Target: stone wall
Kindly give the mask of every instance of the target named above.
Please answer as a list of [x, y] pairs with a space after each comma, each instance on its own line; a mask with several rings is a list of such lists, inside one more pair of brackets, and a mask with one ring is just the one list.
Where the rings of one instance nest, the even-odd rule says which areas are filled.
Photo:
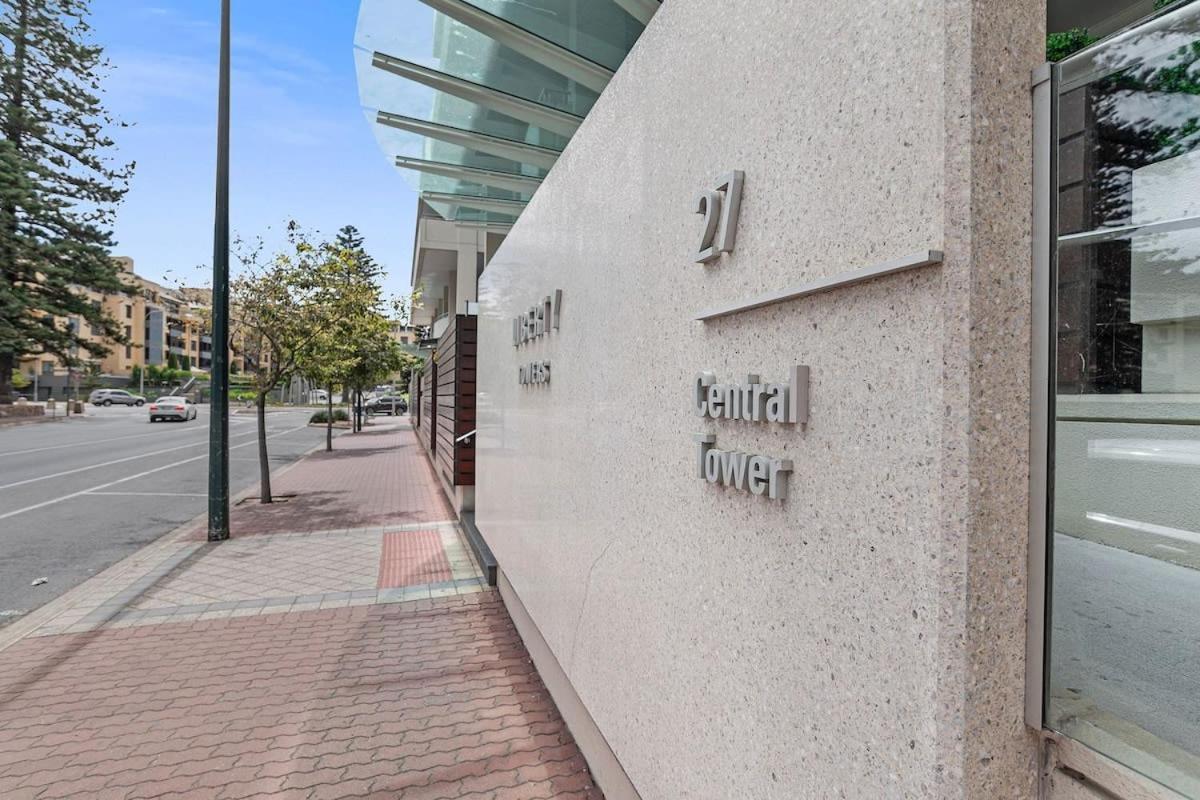
[[[668, 0], [487, 268], [481, 282], [477, 522], [523, 604], [643, 799], [733, 797], [1032, 797], [1036, 779], [1036, 736], [1023, 726], [1030, 285], [1030, 71], [1042, 60], [1042, 3], [767, 0]], [[718, 382], [784, 381], [794, 365], [810, 366], [811, 418], [806, 426], [700, 418], [691, 409], [695, 375], [712, 370]], [[718, 447], [793, 461], [787, 500], [775, 500], [696, 479], [696, 434], [714, 434]], [[699, 310], [929, 250], [945, 251], [944, 263], [708, 322], [695, 321]], [[731, 169], [746, 173], [735, 251], [708, 265], [693, 263], [700, 235], [695, 196]], [[560, 327], [514, 348], [512, 319], [562, 289]], [[550, 382], [522, 384], [519, 366], [550, 361]]]

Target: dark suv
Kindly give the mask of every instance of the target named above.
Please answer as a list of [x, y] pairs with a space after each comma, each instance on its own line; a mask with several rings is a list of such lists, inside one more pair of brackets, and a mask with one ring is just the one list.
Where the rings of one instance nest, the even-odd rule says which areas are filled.
[[408, 405], [404, 398], [397, 396], [381, 396], [368, 401], [366, 408], [368, 414], [387, 414], [394, 415], [406, 413], [408, 409]]

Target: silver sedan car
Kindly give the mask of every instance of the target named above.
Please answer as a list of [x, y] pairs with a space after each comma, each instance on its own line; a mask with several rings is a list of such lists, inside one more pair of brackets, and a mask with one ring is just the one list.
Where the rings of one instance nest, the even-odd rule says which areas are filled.
[[151, 423], [161, 420], [170, 420], [187, 421], [196, 418], [198, 413], [195, 404], [191, 403], [186, 397], [165, 396], [157, 399], [149, 405], [149, 419]]

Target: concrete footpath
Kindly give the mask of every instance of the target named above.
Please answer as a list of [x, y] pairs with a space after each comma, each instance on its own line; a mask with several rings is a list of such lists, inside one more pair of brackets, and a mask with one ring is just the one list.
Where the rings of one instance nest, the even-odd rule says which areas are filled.
[[231, 540], [215, 545], [205, 542], [202, 522], [183, 527], [0, 632], [0, 798], [287, 798], [538, 799], [602, 797], [497, 595], [485, 585], [411, 430], [401, 421], [336, 439], [334, 453], [316, 452], [276, 476], [274, 488], [287, 501], [263, 507], [253, 500], [233, 506]]

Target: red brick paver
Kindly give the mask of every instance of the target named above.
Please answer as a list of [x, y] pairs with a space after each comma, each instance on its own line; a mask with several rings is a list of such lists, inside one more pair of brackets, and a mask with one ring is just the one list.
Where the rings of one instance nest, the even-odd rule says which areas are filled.
[[[286, 501], [265, 505], [249, 500], [234, 507], [231, 512], [231, 533], [235, 535], [332, 530], [443, 521], [455, 517], [412, 430], [405, 424], [338, 437], [332, 452], [319, 451], [307, 457], [271, 482], [274, 495], [295, 495]], [[207, 533], [197, 530], [196, 538], [203, 539]]]
[[122, 629], [26, 639], [0, 652], [0, 797], [45, 799], [82, 797], [311, 798], [385, 797], [424, 800], [439, 798], [601, 798], [578, 751], [534, 669], [496, 593], [486, 592], [466, 597]]
[[404, 531], [384, 534], [378, 584], [378, 588], [392, 588], [446, 581], [453, 579], [451, 566], [443, 548], [441, 534], [437, 531]]
[[396, 798], [411, 800], [539, 800], [601, 797], [495, 591], [483, 587], [454, 526], [441, 523], [453, 516], [410, 429], [391, 427], [337, 439], [335, 453], [312, 455], [276, 479], [276, 491], [299, 496], [278, 506], [242, 505], [233, 510], [234, 539], [217, 545], [196, 544], [184, 528], [30, 616], [38, 622], [0, 640], [0, 800], [74, 798]]

